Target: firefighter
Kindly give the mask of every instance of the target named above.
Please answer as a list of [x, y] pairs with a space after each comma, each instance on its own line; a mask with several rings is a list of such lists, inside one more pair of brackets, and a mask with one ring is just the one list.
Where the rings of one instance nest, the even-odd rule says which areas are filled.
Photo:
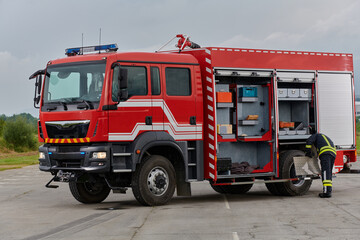
[[319, 198], [330, 198], [332, 190], [332, 171], [334, 163], [336, 156], [336, 149], [331, 139], [325, 135], [320, 133], [315, 133], [308, 138], [306, 142], [306, 156], [312, 157], [311, 152], [311, 148], [313, 144], [317, 148], [318, 156], [320, 160], [321, 168], [321, 173], [323, 185], [323, 193], [319, 193]]

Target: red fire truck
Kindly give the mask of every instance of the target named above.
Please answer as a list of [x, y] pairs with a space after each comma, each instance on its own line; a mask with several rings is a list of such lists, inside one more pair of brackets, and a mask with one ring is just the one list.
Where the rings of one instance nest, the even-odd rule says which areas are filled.
[[242, 194], [248, 192], [254, 183], [262, 181], [273, 195], [305, 195], [312, 183], [312, 178], [296, 176], [293, 157], [304, 155], [305, 142], [312, 132], [325, 132], [334, 142], [338, 151], [333, 172], [338, 172], [349, 163], [356, 161], [353, 58], [353, 54], [212, 47], [202, 48], [183, 35], [179, 35], [178, 50], [151, 53], [137, 52], [118, 53], [116, 44], [66, 49], [66, 58], [49, 61], [45, 69], [35, 72], [30, 78], [36, 78], [34, 105], [39, 108], [38, 139], [45, 144], [39, 148], [39, 170], [50, 172], [54, 176], [46, 186], [56, 188], [51, 181], [68, 182], [73, 197], [83, 203], [97, 203], [105, 200], [111, 189], [115, 193], [125, 193], [130, 186], [135, 197], [142, 205], [159, 205], [167, 203], [172, 197], [176, 187], [178, 196], [191, 196], [190, 182], [208, 180], [214, 190], [220, 193]]

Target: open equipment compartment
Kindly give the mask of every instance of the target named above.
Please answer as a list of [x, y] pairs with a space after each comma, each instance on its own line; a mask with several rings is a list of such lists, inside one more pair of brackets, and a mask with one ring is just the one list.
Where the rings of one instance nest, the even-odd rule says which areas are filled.
[[[220, 178], [245, 177], [253, 176], [258, 173], [274, 175], [274, 138], [272, 129], [273, 125], [272, 122], [274, 110], [273, 109], [273, 75], [272, 71], [268, 71], [228, 70], [216, 69], [215, 76], [217, 103], [216, 107], [217, 121], [217, 176]], [[219, 102], [218, 96], [231, 93], [231, 102], [225, 103]], [[243, 172], [233, 170], [240, 164], [247, 164], [251, 170], [247, 171], [245, 166]], [[222, 126], [229, 126], [227, 128]]]
[[314, 83], [315, 79], [315, 72], [295, 72], [281, 71], [277, 73], [277, 92], [279, 112], [279, 140], [286, 140], [307, 139], [310, 135], [309, 125], [314, 128], [316, 127], [315, 116], [315, 101], [314, 94], [315, 87]]

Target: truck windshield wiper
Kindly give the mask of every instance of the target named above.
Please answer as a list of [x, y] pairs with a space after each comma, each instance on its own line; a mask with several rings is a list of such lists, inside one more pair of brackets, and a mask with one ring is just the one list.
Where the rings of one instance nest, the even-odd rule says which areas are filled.
[[[58, 104], [62, 105], [65, 111], [66, 111], [68, 110], [67, 103], [62, 101], [56, 101], [52, 102], [48, 102], [47, 104]], [[49, 106], [48, 108], [47, 106], [47, 111], [50, 111], [55, 110], [58, 108], [55, 106]]]
[[94, 107], [91, 101], [80, 99], [82, 100], [74, 101], [77, 103], [82, 103], [78, 105], [77, 108], [80, 109], [86, 108], [87, 109], [94, 109]]

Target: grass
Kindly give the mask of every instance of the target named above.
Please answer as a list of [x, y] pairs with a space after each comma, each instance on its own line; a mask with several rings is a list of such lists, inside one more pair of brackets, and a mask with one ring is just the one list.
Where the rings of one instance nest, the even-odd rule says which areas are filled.
[[11, 169], [21, 168], [25, 166], [31, 165], [38, 164], [38, 152], [36, 151], [31, 151], [33, 152], [19, 153], [14, 152], [6, 153], [0, 153], [0, 171]]

